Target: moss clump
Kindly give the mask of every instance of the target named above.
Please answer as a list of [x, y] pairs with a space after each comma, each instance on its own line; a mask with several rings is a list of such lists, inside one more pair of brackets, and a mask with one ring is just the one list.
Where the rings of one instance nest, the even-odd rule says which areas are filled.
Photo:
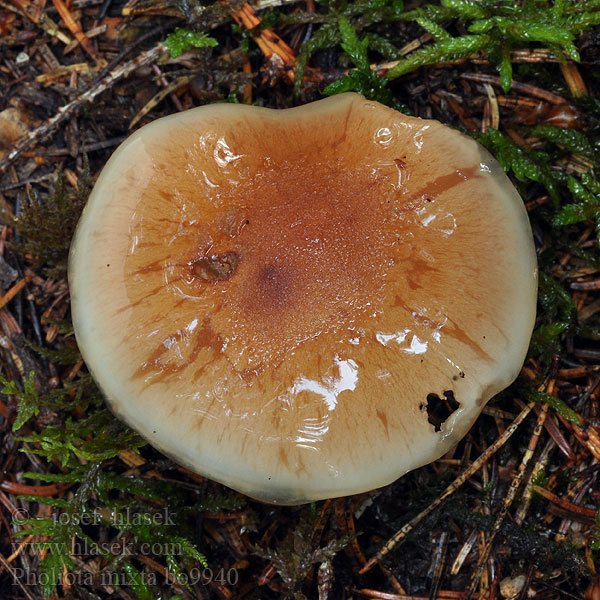
[[83, 173], [76, 188], [65, 183], [62, 173], [58, 174], [56, 187], [53, 194], [43, 201], [35, 195], [25, 196], [22, 213], [16, 217], [14, 222], [16, 239], [13, 248], [31, 262], [33, 268], [42, 268], [46, 274], [56, 276], [66, 273], [70, 244], [80, 215], [87, 201], [91, 188], [91, 180], [87, 160], [85, 160]]

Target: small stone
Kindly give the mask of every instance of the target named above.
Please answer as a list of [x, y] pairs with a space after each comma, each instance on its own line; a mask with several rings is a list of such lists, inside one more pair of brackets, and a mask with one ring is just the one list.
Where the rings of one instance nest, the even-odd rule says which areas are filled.
[[500, 593], [503, 598], [510, 600], [516, 598], [521, 592], [526, 582], [526, 575], [519, 575], [514, 577], [507, 577], [503, 579], [500, 583]]
[[26, 52], [22, 51], [17, 54], [15, 61], [17, 65], [22, 65], [28, 63], [30, 59], [29, 55]]

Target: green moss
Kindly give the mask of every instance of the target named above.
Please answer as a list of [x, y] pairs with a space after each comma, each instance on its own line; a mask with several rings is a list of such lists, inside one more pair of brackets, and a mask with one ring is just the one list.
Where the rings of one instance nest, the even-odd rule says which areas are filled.
[[197, 33], [185, 28], [177, 28], [174, 32], [168, 35], [164, 43], [169, 49], [170, 54], [172, 58], [177, 58], [184, 52], [192, 48], [199, 48], [214, 47], [218, 45], [218, 41], [204, 33]]
[[[379, 22], [390, 22], [395, 20], [412, 21], [432, 35], [435, 42], [413, 52], [390, 69], [384, 77], [389, 81], [407, 74], [421, 67], [451, 61], [468, 56], [477, 51], [484, 52], [499, 69], [502, 88], [508, 92], [512, 83], [511, 49], [526, 46], [532, 43], [544, 44], [560, 57], [579, 60], [579, 55], [575, 42], [576, 36], [600, 23], [600, 17], [596, 0], [566, 0], [554, 3], [551, 10], [545, 0], [524, 0], [518, 3], [489, 0], [475, 3], [468, 0], [442, 0], [440, 4], [430, 3], [404, 13], [402, 3], [383, 0], [379, 2], [357, 2], [344, 8], [346, 17], [353, 17], [360, 29]], [[338, 83], [330, 88], [330, 94], [353, 89], [358, 91], [363, 82], [352, 81], [345, 84]], [[454, 36], [447, 30], [456, 23], [469, 32]], [[338, 3], [320, 2], [321, 6], [330, 12], [339, 11]], [[326, 35], [316, 33], [320, 36], [318, 47], [323, 49]], [[335, 40], [329, 35], [328, 43], [332, 46]], [[331, 21], [323, 27], [331, 28]]]
[[[72, 572], [73, 577], [82, 577], [81, 563], [74, 559], [87, 555], [100, 557], [103, 561], [102, 576], [123, 581], [140, 599], [164, 597], [160, 585], [151, 585], [147, 577], [141, 575], [136, 556], [152, 554], [155, 560], [161, 560], [170, 571], [184, 582], [190, 580], [189, 571], [208, 565], [206, 557], [196, 548], [194, 526], [196, 516], [205, 510], [237, 510], [243, 503], [236, 493], [218, 494], [203, 498], [184, 486], [147, 477], [129, 476], [120, 473], [114, 460], [123, 450], [136, 451], [147, 444], [144, 440], [110, 413], [89, 376], [64, 384], [62, 388], [42, 394], [37, 391], [32, 373], [22, 390], [13, 382], [0, 378], [4, 393], [16, 398], [18, 414], [13, 427], [22, 433], [17, 440], [26, 443], [22, 450], [44, 457], [48, 462], [48, 473], [24, 473], [25, 478], [46, 484], [64, 484], [72, 493], [63, 498], [20, 496], [25, 501], [49, 505], [57, 511], [50, 517], [25, 519], [21, 524], [28, 527], [17, 532], [17, 536], [34, 534], [47, 536], [38, 546], [48, 552], [40, 566], [41, 591], [46, 597], [54, 591], [65, 571]], [[56, 415], [55, 424], [42, 427], [39, 432], [23, 433], [35, 425], [32, 420], [43, 406], [52, 408]], [[125, 547], [119, 544], [124, 535], [128, 541]], [[113, 548], [121, 549], [116, 555]]]
[[338, 21], [341, 38], [341, 46], [357, 68], [350, 71], [346, 77], [337, 80], [325, 88], [324, 93], [328, 95], [332, 95], [348, 91], [355, 91], [370, 99], [386, 104], [396, 106], [397, 104], [387, 86], [387, 81], [374, 72], [370, 67], [367, 51], [369, 44], [368, 36], [360, 40], [355, 30], [345, 16], [341, 16]]

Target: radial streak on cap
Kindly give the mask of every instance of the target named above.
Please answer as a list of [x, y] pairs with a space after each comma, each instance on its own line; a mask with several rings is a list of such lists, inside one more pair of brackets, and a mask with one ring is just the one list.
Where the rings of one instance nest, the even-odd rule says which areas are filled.
[[166, 117], [144, 127], [119, 146], [100, 176], [80, 222], [71, 252], [70, 273], [75, 331], [83, 356], [114, 411], [158, 448], [190, 468], [256, 498], [271, 502], [298, 503], [373, 489], [441, 456], [465, 434], [487, 400], [514, 380], [524, 359], [534, 322], [537, 274], [533, 242], [523, 202], [495, 160], [471, 139], [436, 122], [411, 118], [355, 94], [345, 94], [298, 108], [277, 111], [248, 106], [213, 105]]

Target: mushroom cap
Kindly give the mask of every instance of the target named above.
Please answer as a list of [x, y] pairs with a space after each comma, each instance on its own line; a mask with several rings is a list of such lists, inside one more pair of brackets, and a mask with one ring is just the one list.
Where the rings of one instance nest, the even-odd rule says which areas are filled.
[[[494, 158], [473, 140], [437, 122], [408, 117], [356, 94], [343, 94], [297, 108], [280, 110], [225, 104], [207, 106], [159, 119], [133, 134], [115, 152], [100, 175], [81, 218], [71, 250], [69, 271], [74, 329], [83, 357], [114, 412], [156, 447], [184, 466], [255, 498], [272, 503], [295, 504], [371, 490], [441, 456], [463, 437], [488, 399], [515, 380], [525, 357], [535, 318], [537, 283], [535, 252], [529, 222], [520, 197]], [[446, 411], [440, 418], [433, 415], [440, 406]]]

